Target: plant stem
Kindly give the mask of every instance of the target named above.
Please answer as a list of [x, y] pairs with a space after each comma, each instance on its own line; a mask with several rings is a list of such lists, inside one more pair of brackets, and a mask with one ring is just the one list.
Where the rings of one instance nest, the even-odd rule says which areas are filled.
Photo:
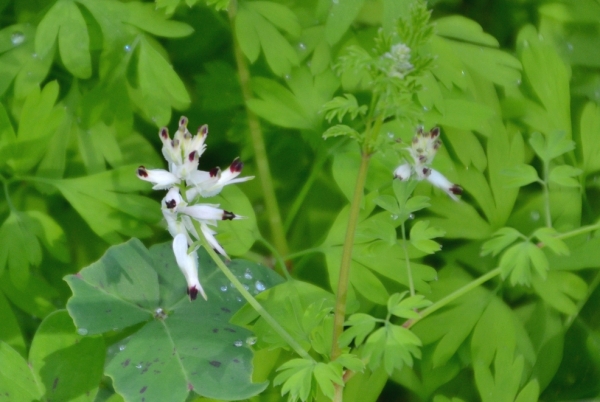
[[600, 223], [596, 223], [596, 224], [586, 226], [567, 232], [556, 235], [555, 238], [560, 239], [564, 239], [572, 237], [589, 232], [600, 229]]
[[549, 173], [549, 164], [546, 162], [544, 162], [544, 174], [543, 189], [544, 193], [545, 213], [546, 226], [552, 229], [552, 222], [550, 202], [550, 198], [548, 181]]
[[472, 281], [466, 285], [458, 289], [434, 303], [432, 305], [420, 312], [420, 318], [406, 321], [403, 326], [407, 328], [411, 327], [419, 321], [445, 306], [477, 287], [489, 280], [499, 275], [501, 272], [501, 268], [496, 268], [491, 271]]
[[361, 163], [359, 169], [354, 192], [349, 213], [348, 222], [342, 255], [336, 298], [332, 346], [331, 356], [331, 360], [335, 360], [342, 353], [338, 343], [338, 339], [343, 331], [343, 326], [345, 319], [346, 303], [349, 281], [355, 231], [358, 223], [358, 218], [366, 180], [370, 156], [363, 152], [361, 156]]
[[401, 227], [402, 232], [403, 246], [405, 257], [406, 264], [407, 274], [409, 285], [410, 295], [413, 296], [415, 295], [415, 290], [413, 281], [412, 272], [410, 264], [410, 260], [408, 255], [408, 251], [405, 230], [405, 223], [403, 220]]
[[248, 125], [254, 151], [259, 180], [262, 186], [262, 190], [273, 242], [280, 255], [287, 255], [289, 250], [274, 187], [267, 156], [265, 144], [258, 116], [251, 111], [247, 106], [247, 101], [252, 98], [252, 92], [250, 86], [250, 74], [246, 60], [238, 43], [235, 39], [235, 32], [234, 21], [237, 10], [237, 2], [234, 0], [229, 4], [229, 17], [231, 25], [233, 47], [242, 95], [245, 102], [248, 121]]
[[244, 298], [255, 310], [281, 337], [300, 357], [313, 361], [314, 360], [301, 346], [264, 308], [244, 287], [242, 283], [238, 279], [225, 264], [208, 243], [206, 239], [201, 235], [201, 241], [203, 246], [222, 272], [231, 282]]

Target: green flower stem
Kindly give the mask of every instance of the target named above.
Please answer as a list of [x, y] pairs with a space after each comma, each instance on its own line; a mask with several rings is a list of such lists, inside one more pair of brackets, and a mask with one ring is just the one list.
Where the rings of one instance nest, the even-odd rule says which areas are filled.
[[501, 268], [496, 268], [491, 271], [472, 281], [466, 285], [460, 288], [434, 303], [430, 306], [420, 312], [420, 318], [406, 321], [403, 325], [406, 328], [410, 328], [419, 321], [452, 302], [472, 290], [491, 279], [501, 274]]
[[353, 197], [351, 203], [346, 233], [342, 255], [338, 284], [336, 295], [336, 303], [334, 313], [334, 323], [331, 356], [332, 361], [341, 356], [341, 350], [338, 343], [338, 340], [343, 331], [346, 309], [346, 302], [348, 290], [350, 271], [355, 231], [357, 226], [361, 203], [365, 186], [370, 156], [363, 152], [361, 156], [361, 161]]
[[333, 153], [348, 141], [340, 140], [326, 152], [321, 153], [313, 163], [311, 169], [311, 173], [298, 194], [288, 212], [284, 223], [284, 227], [287, 232], [290, 228], [298, 212], [303, 205], [306, 198], [312, 186], [318, 177], [322, 172], [323, 167]]
[[330, 247], [316, 247], [314, 248], [306, 249], [298, 252], [287, 255], [285, 258], [286, 261], [296, 259], [303, 256], [314, 253], [324, 252]]
[[405, 257], [407, 273], [407, 278], [408, 276], [410, 294], [411, 296], [415, 296], [415, 291], [412, 274], [412, 270], [410, 264], [410, 260], [408, 254], [407, 242], [406, 237], [405, 223], [403, 220], [401, 227], [402, 232], [403, 246]]
[[595, 224], [581, 227], [577, 229], [567, 232], [556, 235], [555, 238], [560, 239], [564, 239], [572, 237], [600, 229], [600, 222]]
[[282, 274], [286, 277], [287, 280], [291, 280], [292, 278], [285, 264], [285, 261], [272, 244], [266, 239], [259, 234], [257, 240], [262, 243], [265, 247], [269, 249], [276, 261], [280, 269]]
[[544, 162], [544, 175], [543, 188], [544, 194], [545, 214], [546, 226], [552, 229], [552, 222], [550, 202], [549, 186], [548, 182], [549, 174], [549, 164], [546, 162]]
[[301, 346], [264, 308], [244, 287], [242, 283], [237, 278], [225, 264], [208, 243], [206, 239], [201, 235], [201, 241], [203, 246], [219, 268], [246, 300], [255, 310], [281, 337], [300, 357], [314, 362], [314, 359]]
[[248, 120], [248, 125], [254, 151], [259, 180], [262, 186], [262, 190], [273, 242], [280, 255], [287, 255], [289, 250], [278, 204], [276, 197], [265, 146], [259, 119], [247, 106], [247, 101], [252, 98], [252, 92], [250, 86], [250, 73], [244, 56], [238, 43], [235, 39], [235, 34], [234, 21], [237, 10], [237, 2], [234, 0], [229, 4], [229, 16], [233, 37], [233, 44], [234, 52], [242, 95], [245, 101]]

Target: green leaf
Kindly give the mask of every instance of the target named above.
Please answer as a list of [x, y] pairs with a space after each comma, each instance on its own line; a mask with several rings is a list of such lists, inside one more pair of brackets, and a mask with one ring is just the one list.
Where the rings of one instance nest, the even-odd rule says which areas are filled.
[[410, 235], [410, 243], [418, 249], [428, 254], [433, 254], [441, 249], [441, 245], [430, 239], [443, 236], [446, 232], [444, 230], [434, 227], [429, 227], [429, 221], [419, 221], [411, 228]]
[[599, 106], [592, 102], [588, 102], [585, 106], [581, 115], [579, 135], [580, 143], [579, 149], [582, 155], [583, 160], [582, 165], [584, 172], [587, 174], [600, 170], [600, 144], [597, 140], [597, 133], [600, 132], [600, 106]]
[[[186, 283], [175, 262], [171, 243], [155, 246], [149, 251], [136, 239], [122, 245], [111, 247], [102, 259], [74, 275], [69, 275], [65, 279], [73, 291], [73, 297], [67, 302], [67, 307], [80, 333], [95, 334], [122, 329], [136, 324], [140, 327], [127, 340], [121, 342], [118, 352], [106, 366], [105, 373], [112, 378], [115, 390], [127, 400], [138, 398], [141, 392], [149, 400], [184, 401], [190, 390], [210, 398], [234, 400], [245, 399], [262, 391], [267, 385], [250, 383], [252, 354], [250, 347], [251, 333], [243, 328], [230, 324], [229, 319], [241, 305], [240, 296], [203, 249], [199, 250], [200, 279], [208, 296], [208, 301], [199, 300], [191, 303], [185, 294]], [[233, 273], [256, 294], [280, 279], [270, 271], [248, 261], [234, 260], [229, 266]]]
[[572, 178], [579, 175], [584, 171], [568, 165], [561, 165], [553, 168], [550, 172], [549, 179], [550, 181], [565, 187], [580, 187], [579, 180]]
[[478, 23], [472, 20], [462, 16], [457, 15], [455, 16], [449, 16], [436, 20], [436, 33], [441, 36], [475, 44], [499, 48], [499, 43], [492, 35], [486, 34]]
[[[492, 228], [489, 223], [482, 218], [474, 207], [465, 202], [456, 202], [445, 195], [444, 197], [437, 197], [429, 209], [432, 213], [440, 217], [433, 216], [428, 218], [431, 225], [445, 231], [445, 238], [451, 238], [482, 239], [488, 238], [491, 234]], [[466, 227], [463, 222], [470, 222]]]
[[535, 270], [542, 279], [546, 277], [549, 266], [548, 260], [545, 254], [535, 245], [527, 241], [512, 246], [505, 251], [500, 260], [500, 267], [502, 271], [502, 278], [505, 279], [510, 275], [510, 281], [512, 285], [520, 284], [528, 286], [531, 283], [532, 277], [531, 267]]
[[40, 57], [44, 57], [48, 55], [58, 36], [58, 41], [61, 58], [66, 68], [75, 76], [82, 79], [89, 78], [92, 72], [90, 49], [90, 39], [87, 24], [77, 5], [74, 1], [66, 0], [58, 0], [45, 15], [40, 23], [36, 34], [35, 45], [36, 51]]
[[425, 299], [425, 296], [421, 295], [417, 295], [411, 296], [405, 299], [407, 292], [400, 293], [402, 294], [397, 293], [393, 294], [388, 301], [388, 310], [390, 314], [398, 317], [410, 319], [416, 319], [420, 318], [420, 314], [416, 311], [432, 304], [432, 302]]
[[502, 251], [509, 245], [511, 244], [519, 238], [524, 236], [520, 232], [513, 228], [506, 227], [499, 230], [493, 234], [494, 238], [485, 242], [482, 246], [482, 255], [489, 255], [490, 253], [494, 256], [498, 255]]
[[570, 254], [569, 248], [564, 241], [556, 237], [559, 233], [553, 228], [544, 227], [536, 230], [533, 235], [542, 242], [544, 246], [546, 246], [552, 250], [556, 254], [561, 256], [565, 256]]
[[67, 401], [75, 399], [83, 401], [93, 401], [102, 377], [105, 357], [105, 349], [103, 337], [85, 337], [78, 334], [68, 313], [64, 310], [59, 310], [46, 317], [37, 330], [32, 343], [29, 358], [29, 362], [41, 379], [47, 398]]
[[368, 112], [368, 107], [364, 105], [359, 106], [355, 97], [351, 94], [344, 94], [344, 96], [338, 96], [323, 105], [322, 109], [325, 113], [325, 117], [330, 123], [336, 116], [340, 123], [346, 114], [349, 114], [351, 119], [354, 120], [359, 115], [363, 116]]
[[333, 400], [335, 392], [334, 384], [341, 386], [344, 384], [342, 368], [341, 365], [329, 363], [327, 364], [320, 362], [314, 368], [313, 374], [321, 390], [325, 396]]
[[509, 168], [503, 169], [501, 173], [506, 177], [505, 182], [507, 187], [521, 187], [530, 184], [534, 182], [540, 181], [536, 169], [530, 165], [522, 164]]
[[412, 367], [414, 357], [419, 358], [422, 356], [419, 348], [422, 344], [420, 338], [408, 329], [397, 325], [388, 324], [384, 327], [378, 329], [368, 337], [363, 350], [363, 356], [369, 359], [368, 366], [371, 370], [375, 370], [382, 364], [389, 376], [393, 370], [400, 370], [404, 365]]
[[235, 32], [237, 41], [242, 51], [252, 64], [258, 59], [260, 53], [260, 40], [257, 31], [255, 27], [253, 18], [254, 14], [251, 10], [241, 7], [238, 11], [235, 18]]
[[377, 322], [376, 318], [370, 315], [362, 313], [358, 313], [350, 316], [343, 325], [347, 327], [340, 336], [338, 342], [341, 347], [345, 347], [351, 344], [353, 339], [356, 347], [362, 345], [367, 336], [373, 331]]
[[19, 324], [11, 306], [1, 291], [0, 293], [0, 317], [3, 317], [3, 324], [0, 328], [0, 341], [2, 341], [14, 349], [24, 357], [26, 354], [25, 342]]
[[[285, 282], [257, 296], [258, 301], [301, 346], [308, 350], [311, 344], [310, 339], [310, 332], [314, 329], [310, 325], [304, 326], [307, 322], [303, 322], [304, 314], [315, 301], [324, 299], [323, 308], [334, 307], [334, 297], [331, 293], [308, 283], [293, 280]], [[251, 306], [245, 304], [232, 319], [232, 323], [239, 325], [249, 325], [253, 323], [252, 328], [258, 338], [257, 346], [260, 348], [268, 346], [269, 348], [280, 347], [287, 350], [289, 346], [269, 324], [263, 320]]]
[[171, 65], [155, 47], [160, 45], [152, 43], [145, 37], [141, 36], [139, 44], [139, 58], [137, 71], [139, 87], [133, 99], [146, 115], [150, 119], [158, 126], [163, 126], [167, 124], [171, 117], [171, 107], [178, 109], [184, 109], [188, 107], [190, 99], [186, 89], [183, 83]]
[[174, 38], [182, 37], [190, 35], [194, 31], [192, 27], [182, 22], [167, 20], [163, 13], [156, 11], [156, 7], [151, 4], [144, 4], [137, 2], [130, 2], [126, 3], [118, 3], [119, 17], [122, 22], [135, 26], [154, 35], [163, 37]]
[[575, 143], [567, 138], [565, 131], [554, 131], [545, 137], [538, 132], [532, 133], [529, 142], [538, 156], [545, 162], [548, 163], [553, 159], [561, 155], [574, 149], [575, 147]]
[[125, 166], [121, 168], [97, 174], [74, 179], [54, 180], [49, 183], [57, 188], [88, 224], [95, 233], [110, 243], [118, 243], [121, 239], [121, 235], [128, 236], [148, 236], [153, 233], [148, 224], [157, 222], [160, 218], [160, 206], [156, 201], [130, 192], [147, 189], [147, 183], [140, 180], [135, 176], [135, 166]]
[[546, 135], [553, 131], [562, 131], [569, 133], [565, 137], [569, 138], [571, 129], [569, 84], [570, 78], [569, 70], [565, 63], [559, 55], [555, 46], [549, 41], [542, 41], [541, 37], [533, 26], [527, 24], [519, 33], [517, 39], [517, 50], [522, 62], [525, 75], [531, 87], [547, 113], [548, 126], [550, 130]]
[[343, 136], [348, 136], [356, 140], [360, 140], [360, 135], [357, 131], [346, 125], [342, 125], [338, 124], [327, 129], [322, 135], [323, 139], [327, 139], [332, 137]]
[[311, 119], [297, 99], [290, 91], [275, 81], [259, 77], [252, 80], [252, 86], [254, 91], [260, 99], [251, 99], [247, 101], [248, 106], [254, 113], [276, 125], [289, 128], [308, 129], [314, 128]]
[[259, 13], [279, 29], [288, 33], [294, 37], [298, 37], [301, 32], [301, 27], [297, 17], [288, 7], [274, 2], [264, 1], [255, 1], [247, 3], [247, 6]]
[[365, 365], [363, 361], [359, 359], [356, 355], [350, 354], [341, 354], [335, 361], [335, 363], [338, 363], [352, 371], [358, 373], [364, 371]]
[[18, 288], [23, 288], [27, 282], [29, 275], [29, 269], [31, 265], [36, 266], [40, 264], [42, 259], [42, 251], [39, 242], [32, 229], [33, 223], [27, 214], [19, 212], [11, 212], [0, 228], [0, 242], [4, 245], [0, 250], [0, 274], [7, 268], [10, 275], [10, 279]]
[[278, 368], [277, 371], [282, 371], [274, 378], [273, 383], [275, 386], [283, 384], [282, 390], [281, 392], [282, 396], [289, 393], [289, 399], [294, 400], [301, 399], [302, 401], [306, 401], [311, 393], [313, 372], [317, 363], [309, 360], [297, 358], [289, 360]]
[[38, 400], [42, 398], [43, 394], [42, 387], [39, 380], [36, 376], [23, 357], [6, 343], [0, 340], [0, 360], [2, 363], [0, 366], [0, 389], [3, 391], [0, 400], [8, 402], [13, 401], [25, 402]]
[[349, 28], [352, 23], [358, 15], [365, 1], [366, 0], [349, 0], [343, 1], [333, 2], [326, 22], [325, 33], [325, 37], [328, 43], [333, 46], [339, 41]]
[[519, 393], [514, 402], [535, 402], [539, 400], [540, 388], [539, 384], [537, 379], [533, 379], [526, 384]]
[[544, 301], [562, 313], [569, 315], [575, 315], [578, 311], [577, 302], [584, 300], [587, 295], [588, 289], [587, 283], [575, 273], [560, 271], [549, 271], [547, 278], [543, 280], [536, 277], [532, 282], [534, 290]]

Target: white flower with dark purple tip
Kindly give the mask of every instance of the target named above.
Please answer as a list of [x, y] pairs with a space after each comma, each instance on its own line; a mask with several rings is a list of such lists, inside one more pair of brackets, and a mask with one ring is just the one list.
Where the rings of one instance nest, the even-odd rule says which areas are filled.
[[137, 170], [137, 176], [141, 179], [150, 182], [154, 184], [153, 189], [158, 190], [164, 189], [168, 189], [175, 185], [180, 183], [180, 178], [174, 174], [166, 170], [162, 169], [147, 169], [143, 166], [140, 166]]
[[228, 169], [223, 172], [217, 167], [208, 172], [198, 170], [200, 156], [205, 152], [208, 132], [208, 125], [200, 126], [194, 137], [187, 128], [188, 121], [187, 117], [181, 117], [177, 130], [171, 139], [167, 128], [160, 128], [159, 136], [163, 145], [162, 152], [168, 163], [168, 171], [163, 169], [150, 169], [140, 166], [137, 171], [138, 178], [154, 183], [153, 190], [169, 190], [161, 202], [161, 208], [169, 233], [174, 237], [173, 248], [177, 262], [187, 280], [190, 299], [194, 300], [199, 292], [206, 298], [205, 294], [198, 281], [197, 270], [197, 251], [188, 252], [188, 247], [197, 247], [203, 237], [213, 249], [225, 257], [229, 258], [223, 248], [215, 238], [216, 232], [208, 226], [216, 226], [219, 220], [231, 220], [243, 218], [233, 213], [220, 209], [218, 205], [192, 203], [197, 196], [208, 197], [218, 194], [225, 185], [241, 182], [252, 179], [252, 177], [238, 178], [243, 166], [242, 162], [237, 157]]
[[187, 290], [190, 300], [195, 300], [198, 294], [199, 292], [206, 301], [207, 297], [198, 279], [198, 258], [195, 250], [190, 253], [188, 251], [188, 242], [184, 234], [179, 234], [174, 238], [173, 245], [173, 250], [176, 261], [187, 282]]
[[453, 199], [458, 201], [457, 195], [462, 194], [462, 188], [451, 182], [439, 172], [431, 168], [430, 166], [441, 144], [439, 137], [440, 133], [438, 126], [428, 132], [424, 132], [422, 127], [418, 127], [416, 135], [413, 138], [411, 147], [407, 148], [413, 160], [414, 164], [410, 164], [406, 162], [397, 167], [394, 171], [394, 177], [404, 181], [408, 180], [412, 177], [419, 181], [426, 180], [435, 186], [441, 189], [445, 192]]

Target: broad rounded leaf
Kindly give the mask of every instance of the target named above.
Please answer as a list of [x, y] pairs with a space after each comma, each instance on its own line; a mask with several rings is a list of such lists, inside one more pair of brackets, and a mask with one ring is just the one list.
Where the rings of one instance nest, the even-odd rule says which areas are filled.
[[[175, 262], [170, 243], [158, 245], [148, 251], [136, 238], [124, 244], [112, 247], [100, 260], [75, 275], [67, 275], [66, 279], [75, 294], [67, 303], [67, 307], [77, 326], [79, 333], [97, 334], [138, 324], [140, 328], [117, 348], [119, 350], [105, 368], [105, 373], [111, 377], [116, 391], [127, 400], [138, 400], [141, 396], [148, 400], [185, 401], [190, 390], [206, 397], [229, 400], [245, 399], [262, 391], [267, 384], [252, 384], [252, 332], [229, 323], [230, 318], [243, 304], [243, 300], [203, 249], [199, 250], [199, 272], [200, 280], [208, 296], [208, 302], [200, 299], [190, 303], [186, 294], [186, 283]], [[236, 260], [228, 263], [231, 270], [252, 293], [257, 294], [281, 280], [271, 271], [252, 262]]]

